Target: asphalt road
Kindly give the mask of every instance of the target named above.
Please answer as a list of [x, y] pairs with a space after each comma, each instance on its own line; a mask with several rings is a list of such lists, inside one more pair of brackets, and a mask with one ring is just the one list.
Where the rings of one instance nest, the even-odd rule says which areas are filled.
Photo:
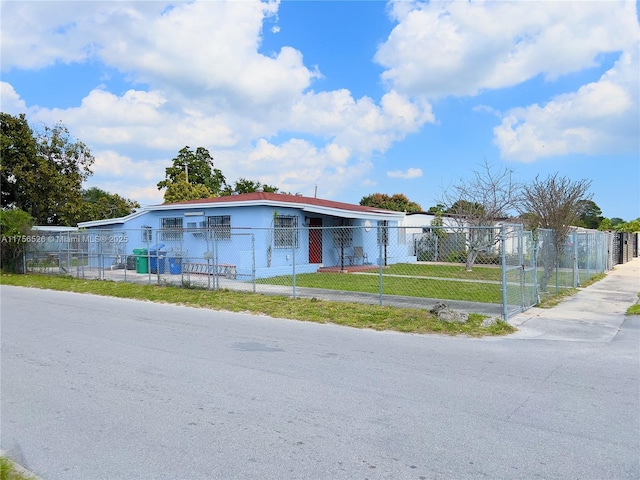
[[473, 339], [378, 332], [95, 296], [1, 286], [1, 381], [0, 446], [12, 457], [46, 480], [69, 479], [400, 479], [530, 478], [635, 479], [640, 478], [640, 378], [638, 318], [630, 318], [610, 342], [568, 342], [515, 338]]

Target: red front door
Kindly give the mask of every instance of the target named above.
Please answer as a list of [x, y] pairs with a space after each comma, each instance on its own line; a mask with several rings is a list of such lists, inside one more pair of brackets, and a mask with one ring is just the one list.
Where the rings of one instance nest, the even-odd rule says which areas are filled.
[[322, 263], [322, 218], [311, 218], [309, 228], [309, 263]]

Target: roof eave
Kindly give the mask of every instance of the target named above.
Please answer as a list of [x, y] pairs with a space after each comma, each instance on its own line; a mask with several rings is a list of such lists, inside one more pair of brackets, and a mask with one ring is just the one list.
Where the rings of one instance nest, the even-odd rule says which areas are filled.
[[123, 224], [128, 221], [144, 214], [147, 210], [147, 208], [143, 208], [126, 216], [110, 219], [97, 220], [78, 223], [78, 228], [89, 228], [93, 227], [110, 225]]
[[263, 199], [259, 200], [253, 200], [226, 202], [205, 202], [194, 204], [188, 204], [182, 203], [155, 205], [146, 208], [150, 211], [191, 210], [195, 209], [200, 210], [210, 208], [233, 207], [250, 207], [261, 206], [298, 209], [305, 212], [341, 217], [369, 219], [375, 219], [404, 218], [404, 212], [398, 212], [383, 210], [361, 211], [313, 205], [302, 202], [288, 202]]

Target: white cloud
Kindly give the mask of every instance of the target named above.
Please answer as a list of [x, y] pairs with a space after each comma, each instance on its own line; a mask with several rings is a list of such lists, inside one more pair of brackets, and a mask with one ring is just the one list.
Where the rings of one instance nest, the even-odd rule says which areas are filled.
[[162, 203], [163, 197], [163, 192], [158, 190], [156, 184], [165, 177], [165, 168], [171, 163], [164, 159], [147, 160], [141, 159], [135, 159], [121, 154], [113, 150], [106, 150], [102, 151], [94, 151], [95, 162], [92, 167], [93, 175], [88, 182], [88, 186], [97, 187], [112, 193], [117, 193], [123, 197], [137, 200], [140, 204], [151, 204]]
[[[366, 96], [356, 101], [347, 90], [304, 94], [290, 112], [281, 112], [264, 124], [231, 111], [213, 115], [197, 110], [196, 102], [189, 103], [189, 108], [167, 108], [167, 104], [178, 101], [163, 92], [130, 90], [119, 97], [99, 87], [86, 96], [79, 107], [64, 109], [39, 109], [33, 117], [50, 124], [60, 120], [68, 126], [75, 136], [99, 151], [92, 184], [107, 185], [118, 176], [124, 178], [117, 193], [134, 198], [148, 181], [154, 184], [164, 177], [164, 167], [168, 166], [179, 149], [186, 145], [207, 147], [214, 157], [216, 166], [223, 171], [230, 183], [241, 177], [255, 179], [287, 191], [300, 191], [312, 195], [316, 184], [323, 186], [325, 195], [335, 194], [365, 177], [371, 169], [370, 157], [373, 151], [384, 151], [395, 141], [418, 129], [433, 117], [429, 104], [413, 104], [404, 96], [391, 92], [384, 96], [379, 106]], [[270, 142], [259, 133], [292, 131], [291, 138]], [[151, 164], [138, 158], [148, 148], [164, 154]], [[313, 141], [299, 138], [311, 135]], [[253, 146], [255, 137], [261, 139]]]
[[108, 35], [102, 37], [101, 57], [108, 64], [132, 74], [137, 80], [187, 98], [199, 97], [209, 103], [209, 111], [232, 109], [257, 114], [256, 109], [268, 110], [291, 100], [307, 87], [317, 74], [304, 66], [301, 53], [293, 48], [285, 47], [271, 57], [258, 53], [263, 21], [277, 11], [277, 2], [244, 1], [240, 2], [200, 2], [180, 3], [167, 13], [159, 16], [140, 15], [138, 11], [127, 11], [122, 18], [111, 16], [106, 23]]
[[575, 153], [596, 154], [636, 152], [640, 143], [640, 127], [638, 89], [638, 58], [637, 54], [624, 54], [616, 64], [597, 81], [583, 86], [576, 92], [557, 96], [543, 106], [536, 105], [513, 109], [506, 114], [501, 124], [494, 129], [495, 142], [500, 149], [502, 157], [506, 159], [530, 162], [538, 158]]
[[2, 47], [2, 69], [7, 70], [13, 68], [32, 69], [46, 67], [57, 62], [62, 63], [79, 62], [88, 58], [93, 52], [91, 40], [87, 40], [83, 29], [94, 15], [95, 5], [90, 5], [91, 2], [23, 2], [3, 1], [1, 6], [3, 19], [0, 40]]
[[418, 168], [410, 168], [404, 171], [400, 170], [388, 171], [386, 176], [393, 178], [409, 179], [422, 177], [423, 173], [422, 169]]
[[638, 26], [635, 3], [630, 1], [586, 2], [408, 2], [400, 0], [391, 3], [392, 16], [398, 23], [384, 43], [378, 49], [375, 60], [387, 69], [381, 77], [399, 92], [435, 98], [450, 95], [474, 95], [485, 89], [496, 89], [516, 85], [541, 74], [549, 79], [597, 65], [599, 54], [637, 48], [637, 34]]
[[308, 86], [317, 73], [304, 67], [300, 52], [287, 46], [271, 57], [260, 54], [257, 49], [260, 43], [263, 20], [277, 13], [278, 2], [264, 2], [255, 0], [238, 2], [180, 2], [173, 5], [163, 2], [2, 2], [3, 16], [13, 21], [3, 23], [1, 42], [3, 46], [2, 70], [14, 68], [35, 69], [58, 63], [71, 63], [97, 59], [138, 81], [167, 92], [172, 90], [187, 97], [207, 94], [214, 107], [253, 108], [260, 105], [272, 105], [286, 101]]
[[0, 82], [0, 111], [14, 116], [23, 113], [27, 114], [27, 108], [24, 101], [17, 93], [11, 84], [4, 82]]
[[[150, 205], [156, 205], [164, 202], [164, 193], [156, 188], [157, 187], [146, 184], [144, 185], [137, 185], [129, 190], [130, 196], [125, 198], [135, 199], [141, 206]], [[106, 184], [106, 191], [117, 191], [117, 184], [115, 184], [113, 189], [109, 189], [110, 184]]]
[[224, 115], [209, 116], [197, 110], [185, 109], [179, 111], [175, 108], [166, 108], [169, 101], [162, 92], [129, 90], [120, 97], [101, 88], [92, 91], [82, 101], [79, 107], [64, 109], [38, 109], [36, 115], [38, 119], [48, 124], [61, 120], [73, 129], [75, 135], [86, 143], [108, 146], [125, 145], [170, 150], [178, 149], [185, 145], [232, 146], [238, 141], [237, 134], [228, 126]]
[[94, 152], [95, 162], [93, 168], [95, 173], [104, 179], [115, 179], [124, 177], [135, 172], [135, 177], [140, 179], [149, 180], [158, 179], [155, 183], [164, 177], [164, 168], [158, 166], [151, 161], [139, 160], [135, 161], [129, 157], [122, 155], [117, 152], [110, 150], [104, 151]]
[[[55, 6], [39, 2], [11, 4], [8, 12], [29, 22], [29, 32], [12, 22], [3, 32], [2, 39], [11, 45], [10, 54], [3, 57], [3, 67], [38, 68], [58, 62], [101, 61], [132, 79], [148, 86], [116, 94], [99, 85], [85, 97], [79, 106], [63, 109], [36, 108], [31, 116], [37, 121], [65, 123], [76, 136], [99, 151], [116, 151], [124, 158], [135, 158], [147, 149], [162, 153], [167, 163], [184, 145], [203, 146], [210, 150], [230, 182], [240, 176], [255, 178], [291, 191], [302, 189], [321, 181], [337, 190], [337, 186], [362, 178], [370, 168], [369, 159], [373, 152], [382, 152], [409, 134], [419, 131], [425, 123], [435, 121], [430, 104], [390, 90], [378, 103], [369, 97], [355, 99], [347, 89], [316, 93], [310, 90], [311, 82], [321, 74], [305, 66], [301, 52], [287, 45], [269, 57], [258, 52], [264, 20], [277, 14], [278, 2], [245, 1], [241, 2], [180, 2], [169, 8], [166, 2], [85, 2], [76, 10], [77, 3], [56, 2]], [[37, 44], [49, 46], [25, 59]], [[100, 162], [100, 172], [105, 161], [114, 159], [106, 155]], [[114, 163], [113, 171], [119, 171], [120, 162]], [[279, 138], [275, 141], [256, 140]]]
[[550, 81], [567, 74], [599, 66], [602, 53], [620, 54], [619, 62], [597, 81], [586, 84], [574, 91], [550, 98], [546, 103], [514, 108], [503, 114], [488, 106], [483, 109], [499, 115], [502, 123], [494, 129], [494, 141], [500, 149], [503, 158], [528, 162], [544, 157], [576, 153], [593, 154], [638, 151], [638, 43], [640, 36], [635, 2], [627, 0], [599, 2], [408, 2], [399, 0], [391, 2], [390, 14], [397, 24], [374, 58], [387, 69], [381, 76], [393, 89], [408, 95], [420, 95], [433, 99], [448, 96], [476, 95], [486, 90], [512, 87], [538, 76]]
[[265, 183], [278, 186], [282, 191], [301, 192], [312, 196], [316, 185], [320, 186], [325, 196], [331, 196], [350, 184], [354, 178], [360, 178], [370, 170], [371, 166], [366, 160], [353, 160], [352, 152], [347, 148], [334, 143], [329, 143], [320, 148], [305, 140], [299, 139], [292, 139], [279, 145], [271, 143], [264, 139], [260, 139], [250, 154], [235, 167], [241, 172], [250, 172]]
[[430, 103], [417, 101], [412, 103], [407, 97], [392, 91], [384, 95], [379, 106], [368, 96], [355, 100], [347, 89], [333, 91], [316, 93], [312, 92], [306, 94], [293, 106], [289, 128], [299, 129], [328, 138], [333, 138], [334, 142], [347, 147], [356, 153], [367, 153], [387, 150], [393, 142], [400, 140], [410, 133], [416, 132], [427, 122], [435, 122]]

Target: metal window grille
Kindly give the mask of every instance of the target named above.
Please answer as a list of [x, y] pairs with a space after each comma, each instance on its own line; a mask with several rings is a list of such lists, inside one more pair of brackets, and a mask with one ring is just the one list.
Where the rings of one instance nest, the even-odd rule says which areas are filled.
[[274, 219], [274, 242], [275, 248], [291, 248], [298, 247], [298, 217], [294, 216], [277, 215]]
[[161, 235], [162, 240], [181, 240], [183, 231], [183, 219], [180, 217], [175, 217], [171, 218], [162, 218], [161, 221], [162, 234]]
[[147, 243], [152, 242], [153, 238], [152, 233], [152, 227], [148, 226], [142, 226], [141, 232], [142, 236], [141, 241]]
[[380, 245], [389, 245], [389, 226], [388, 220], [377, 221], [378, 230], [377, 228], [377, 243]]
[[207, 217], [207, 225], [209, 232], [209, 238], [214, 238], [220, 240], [227, 240], [231, 239], [231, 223], [229, 215], [225, 215], [221, 216], [211, 216]]

